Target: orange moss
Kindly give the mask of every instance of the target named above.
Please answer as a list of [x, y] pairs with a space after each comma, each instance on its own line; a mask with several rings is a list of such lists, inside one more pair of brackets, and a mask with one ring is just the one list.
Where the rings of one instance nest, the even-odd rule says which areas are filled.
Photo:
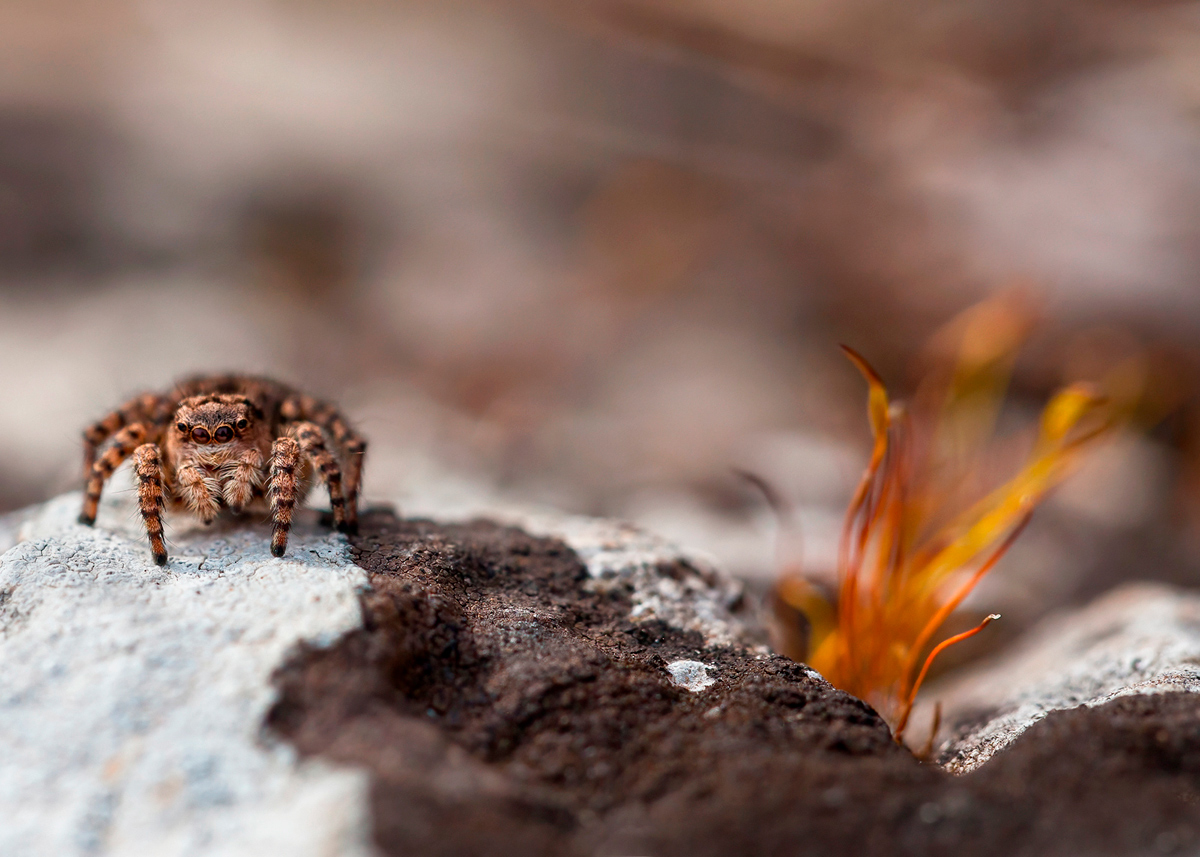
[[[868, 382], [868, 415], [874, 440], [870, 461], [847, 510], [839, 553], [839, 577], [836, 607], [825, 602], [815, 588], [796, 575], [783, 577], [775, 589], [778, 598], [806, 615], [810, 630], [807, 662], [836, 686], [869, 701], [894, 724], [897, 741], [903, 735], [915, 698], [933, 660], [946, 648], [978, 632], [998, 616], [989, 616], [977, 628], [931, 645], [945, 621], [1011, 546], [1046, 493], [1065, 477], [1083, 448], [1113, 422], [1113, 410], [1091, 387], [1077, 383], [1057, 393], [1043, 411], [1037, 441], [1020, 471], [996, 488], [980, 491], [979, 483], [987, 478], [983, 450], [991, 433], [1021, 327], [1004, 313], [1012, 313], [1011, 305], [992, 304], [968, 318], [955, 368], [933, 420], [914, 426], [914, 415], [890, 401], [881, 378], [860, 355], [846, 347], [846, 353]], [[982, 324], [991, 338], [982, 343], [978, 329]]]

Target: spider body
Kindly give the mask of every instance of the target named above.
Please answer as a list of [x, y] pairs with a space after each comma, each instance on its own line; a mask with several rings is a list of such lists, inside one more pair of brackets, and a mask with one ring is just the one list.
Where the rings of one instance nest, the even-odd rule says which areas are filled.
[[357, 504], [365, 442], [333, 407], [270, 379], [231, 375], [193, 377], [182, 382], [169, 393], [140, 395], [84, 430], [84, 472], [86, 487], [80, 523], [94, 524], [103, 485], [121, 463], [132, 456], [140, 510], [156, 564], [165, 565], [167, 553], [163, 537], [162, 514], [165, 508], [190, 512], [208, 524], [223, 510], [269, 512], [273, 525], [272, 554], [283, 556], [294, 511], [318, 477], [328, 488], [336, 528], [346, 532], [357, 529]]

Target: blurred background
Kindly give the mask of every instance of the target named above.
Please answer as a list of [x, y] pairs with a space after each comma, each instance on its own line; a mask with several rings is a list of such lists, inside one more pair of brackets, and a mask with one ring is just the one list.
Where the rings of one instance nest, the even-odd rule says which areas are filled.
[[913, 392], [936, 331], [965, 309], [1000, 291], [1019, 290], [1036, 321], [1015, 369], [1003, 428], [1019, 439], [1054, 388], [1134, 354], [1148, 370], [1135, 416], [1046, 507], [976, 600], [1006, 615], [1008, 630], [1133, 576], [1200, 584], [1200, 5], [1126, 0], [559, 0], [384, 2], [380, 0], [106, 0], [10, 0], [0, 5], [0, 512], [77, 487], [80, 429], [129, 395], [193, 371], [236, 369], [272, 374], [341, 403], [371, 441], [365, 492], [413, 514], [517, 502], [630, 519], [700, 550], [761, 588], [777, 571], [775, 518], [737, 468], [764, 476], [793, 507], [796, 521], [782, 551], [817, 576], [832, 573], [840, 518], [869, 452], [864, 383], [836, 347], [849, 342], [875, 365], [896, 396]]

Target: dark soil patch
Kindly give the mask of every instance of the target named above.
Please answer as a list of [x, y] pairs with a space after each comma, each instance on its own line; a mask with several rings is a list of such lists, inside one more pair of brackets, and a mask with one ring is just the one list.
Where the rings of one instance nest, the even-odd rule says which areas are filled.
[[[880, 855], [1149, 854], [1196, 850], [1200, 834], [1200, 700], [1190, 695], [1128, 698], [1101, 707], [1051, 715], [975, 774], [955, 779], [898, 749], [876, 712], [782, 657], [764, 658], [733, 648], [705, 648], [699, 636], [655, 623], [630, 623], [628, 594], [591, 592], [583, 564], [564, 544], [486, 522], [447, 526], [374, 513], [364, 518], [354, 557], [369, 573], [373, 590], [363, 597], [364, 626], [328, 649], [302, 649], [276, 675], [280, 696], [269, 717], [269, 726], [306, 754], [369, 769], [376, 841], [384, 853], [398, 855], [533, 854], [592, 855]], [[696, 694], [674, 685], [666, 665], [681, 658], [715, 665], [715, 684]]]

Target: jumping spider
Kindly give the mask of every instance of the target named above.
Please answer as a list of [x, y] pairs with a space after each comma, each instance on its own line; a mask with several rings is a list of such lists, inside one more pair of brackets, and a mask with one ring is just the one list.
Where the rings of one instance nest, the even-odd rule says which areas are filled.
[[335, 526], [344, 533], [357, 530], [357, 505], [365, 443], [334, 408], [270, 379], [231, 375], [194, 377], [181, 382], [168, 394], [147, 393], [129, 401], [84, 431], [84, 469], [86, 487], [80, 523], [93, 525], [103, 486], [119, 465], [132, 454], [138, 485], [139, 509], [146, 528], [155, 562], [163, 566], [168, 558], [163, 536], [162, 513], [168, 502], [172, 509], [186, 509], [210, 524], [220, 510], [269, 509], [273, 526], [271, 550], [276, 557], [284, 555], [295, 506], [305, 498], [318, 472], [328, 488]]

